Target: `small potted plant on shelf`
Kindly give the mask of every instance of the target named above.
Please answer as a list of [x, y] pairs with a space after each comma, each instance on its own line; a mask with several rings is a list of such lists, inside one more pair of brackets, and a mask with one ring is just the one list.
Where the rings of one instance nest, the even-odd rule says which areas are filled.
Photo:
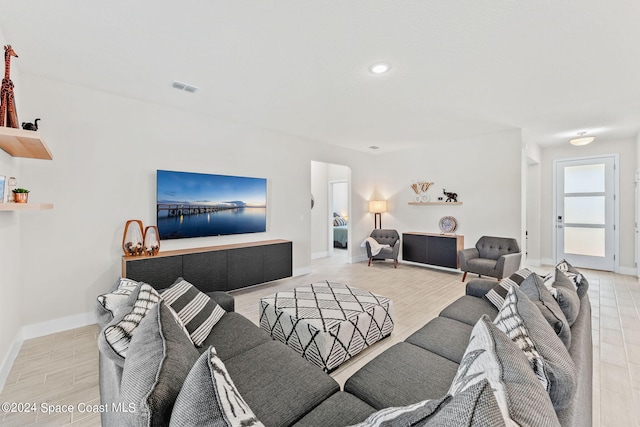
[[13, 190], [15, 203], [27, 203], [29, 190], [22, 188], [17, 188]]

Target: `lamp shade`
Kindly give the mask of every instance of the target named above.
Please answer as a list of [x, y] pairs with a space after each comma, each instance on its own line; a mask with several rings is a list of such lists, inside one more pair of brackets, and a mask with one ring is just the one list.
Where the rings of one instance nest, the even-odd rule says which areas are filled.
[[379, 213], [386, 212], [387, 210], [387, 206], [386, 201], [382, 200], [371, 200], [373, 201], [369, 201], [369, 212], [372, 213]]

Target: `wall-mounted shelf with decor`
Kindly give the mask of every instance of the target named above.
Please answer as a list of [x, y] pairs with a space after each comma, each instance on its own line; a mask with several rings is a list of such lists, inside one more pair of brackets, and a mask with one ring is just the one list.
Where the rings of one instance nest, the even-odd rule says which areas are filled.
[[439, 202], [410, 202], [407, 204], [412, 205], [461, 205], [464, 203], [462, 202], [443, 202], [437, 201]]
[[0, 203], [0, 211], [11, 211], [34, 210], [44, 210], [53, 209], [53, 203]]
[[52, 155], [39, 132], [13, 128], [4, 127], [0, 127], [0, 148], [13, 157], [33, 158], [35, 159], [52, 160]]

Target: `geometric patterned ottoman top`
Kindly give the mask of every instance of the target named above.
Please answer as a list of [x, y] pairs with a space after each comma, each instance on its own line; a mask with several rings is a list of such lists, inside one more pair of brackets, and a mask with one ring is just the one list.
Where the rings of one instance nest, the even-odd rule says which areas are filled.
[[393, 327], [393, 305], [391, 299], [340, 283], [325, 281], [280, 292], [260, 300], [260, 327], [265, 330], [274, 338], [286, 344], [314, 364], [329, 372], [365, 348], [391, 334]]

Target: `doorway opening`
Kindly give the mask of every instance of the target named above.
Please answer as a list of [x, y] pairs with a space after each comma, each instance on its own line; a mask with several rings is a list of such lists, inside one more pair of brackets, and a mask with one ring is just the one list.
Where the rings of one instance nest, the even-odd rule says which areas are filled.
[[351, 229], [350, 222], [350, 169], [346, 166], [314, 161], [311, 161], [311, 191], [314, 203], [311, 214], [311, 249], [312, 259], [331, 257], [336, 261], [347, 263], [351, 249], [350, 240]]

